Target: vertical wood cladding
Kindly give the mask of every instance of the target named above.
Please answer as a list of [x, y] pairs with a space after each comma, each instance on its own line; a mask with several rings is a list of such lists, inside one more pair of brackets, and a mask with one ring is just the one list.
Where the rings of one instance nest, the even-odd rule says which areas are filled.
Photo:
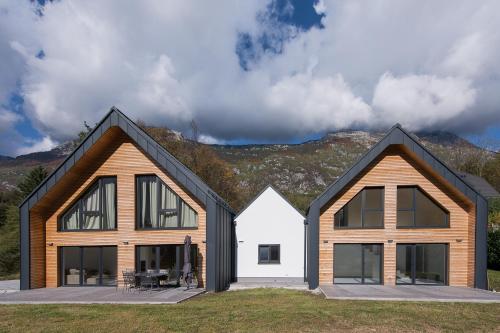
[[[336, 197], [331, 200], [320, 212], [319, 227], [319, 284], [333, 284], [333, 247], [335, 243], [380, 243], [384, 245], [383, 283], [387, 285], [394, 285], [396, 274], [396, 243], [449, 243], [449, 285], [474, 287], [475, 209], [471, 202], [426, 167], [400, 148], [391, 147], [387, 150]], [[450, 212], [450, 228], [441, 228], [396, 229], [397, 213], [397, 189], [398, 185], [418, 185]], [[334, 214], [366, 186], [381, 186], [385, 187], [384, 196], [384, 229], [358, 229], [344, 230], [334, 229]]]
[[[206, 209], [174, 181], [163, 168], [147, 156], [127, 135], [117, 128], [111, 128], [64, 177], [37, 205], [46, 209], [48, 217], [41, 221], [31, 219], [32, 234], [43, 235], [43, 230], [40, 226], [45, 222], [45, 240], [32, 239], [32, 265], [34, 259], [45, 255], [45, 270], [43, 279], [37, 274], [31, 276], [33, 287], [57, 287], [59, 283], [58, 278], [58, 247], [71, 246], [114, 245], [118, 247], [118, 276], [123, 269], [135, 269], [135, 245], [182, 244], [187, 233], [192, 237], [192, 243], [198, 245], [198, 271], [200, 284], [204, 286], [206, 278]], [[198, 228], [194, 230], [135, 230], [135, 176], [141, 174], [155, 174], [198, 213]], [[58, 217], [100, 176], [117, 176], [117, 230], [107, 231], [93, 231], [61, 232], [57, 230]], [[37, 286], [33, 285], [34, 279]]]

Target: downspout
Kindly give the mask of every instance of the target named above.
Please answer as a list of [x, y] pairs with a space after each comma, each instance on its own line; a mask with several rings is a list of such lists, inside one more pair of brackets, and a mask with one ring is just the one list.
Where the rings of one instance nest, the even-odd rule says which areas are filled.
[[307, 226], [308, 224], [307, 219], [304, 219], [304, 266], [304, 282], [307, 282]]

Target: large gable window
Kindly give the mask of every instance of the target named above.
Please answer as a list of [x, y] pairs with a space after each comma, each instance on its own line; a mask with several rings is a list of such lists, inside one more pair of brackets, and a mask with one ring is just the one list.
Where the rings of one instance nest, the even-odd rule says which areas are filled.
[[418, 186], [404, 187], [398, 187], [397, 192], [397, 227], [408, 228], [417, 227], [415, 228], [444, 227], [449, 227], [449, 213], [425, 193]]
[[198, 216], [196, 212], [176, 194], [160, 179], [156, 176], [152, 175], [146, 176], [136, 176], [136, 188], [137, 196], [136, 200], [137, 226], [140, 229], [158, 229], [181, 228], [198, 228]]
[[334, 228], [378, 228], [383, 227], [384, 213], [384, 189], [381, 187], [367, 187], [361, 191], [334, 215]]
[[60, 221], [60, 230], [65, 231], [92, 230], [105, 230], [116, 229], [116, 177], [101, 177], [64, 213]]

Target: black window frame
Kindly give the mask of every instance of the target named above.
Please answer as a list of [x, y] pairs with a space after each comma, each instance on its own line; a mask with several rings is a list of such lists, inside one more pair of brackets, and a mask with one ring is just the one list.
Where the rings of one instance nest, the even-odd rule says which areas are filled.
[[[431, 196], [418, 185], [403, 185], [397, 186], [396, 199], [396, 229], [429, 229], [440, 228], [438, 229], [446, 228], [450, 228], [450, 212]], [[417, 219], [416, 198], [416, 192], [417, 190], [426, 197], [433, 203], [438, 207], [445, 212], [445, 217], [446, 221], [445, 225], [418, 226], [416, 224]], [[398, 191], [400, 188], [413, 189], [412, 194], [412, 209], [399, 209], [397, 199], [398, 201]], [[398, 213], [401, 212], [413, 212], [413, 225], [409, 226], [405, 226], [399, 225]]]
[[[396, 274], [395, 279], [396, 285], [409, 285], [432, 286], [448, 286], [449, 284], [449, 243], [396, 243], [396, 270], [397, 268], [397, 246], [412, 246], [411, 259], [411, 277], [412, 281], [411, 283], [399, 282]], [[445, 251], [445, 270], [444, 275], [445, 273], [444, 283], [416, 283], [416, 250], [417, 246], [424, 246], [427, 245], [444, 245]]]
[[[273, 265], [281, 264], [281, 251], [280, 244], [259, 244], [258, 247], [258, 264], [261, 265]], [[260, 256], [260, 252], [261, 248], [265, 248], [267, 247], [268, 249], [268, 260], [261, 260]], [[277, 247], [278, 251], [278, 259], [276, 260], [272, 260], [271, 257], [271, 248], [273, 247]]]
[[[384, 276], [384, 252], [385, 248], [383, 243], [335, 243], [333, 247], [333, 251], [335, 251], [335, 246], [340, 245], [360, 245], [361, 253], [361, 277], [362, 283], [351, 283], [335, 282], [335, 252], [333, 258], [333, 284], [344, 285], [382, 285], [384, 284], [383, 280]], [[365, 255], [364, 250], [365, 246], [372, 246], [376, 245], [380, 247], [380, 258], [379, 262], [380, 266], [379, 272], [380, 270], [379, 283], [365, 283], [365, 264], [364, 259]]]
[[[64, 287], [111, 287], [117, 285], [118, 277], [118, 246], [114, 245], [107, 245], [99, 246], [101, 245], [77, 246], [79, 245], [73, 246], [69, 245], [67, 246], [62, 246], [58, 247], [59, 260], [60, 264], [59, 271], [59, 286]], [[84, 251], [84, 248], [99, 248], [99, 284], [91, 285], [85, 284], [83, 280]], [[65, 280], [64, 276], [65, 270], [65, 260], [64, 249], [67, 248], [79, 248], [79, 259], [80, 263], [79, 272], [79, 284], [65, 284]], [[104, 269], [103, 260], [103, 248], [116, 248], [116, 269], [115, 284], [103, 284], [103, 267]]]
[[[144, 272], [141, 268], [140, 257], [140, 252], [141, 248], [145, 247], [154, 248], [155, 261], [156, 267], [153, 271], [158, 271], [165, 268], [157, 268], [161, 261], [161, 247], [169, 246], [173, 246], [182, 248], [183, 244], [137, 244], [134, 249], [135, 263], [134, 265], [136, 272]], [[192, 271], [197, 275], [199, 262], [198, 260], [199, 248], [197, 243], [191, 243], [191, 257]], [[180, 266], [180, 262], [176, 262], [176, 273], [179, 277], [182, 270], [184, 268]], [[184, 256], [183, 251], [179, 250], [179, 256]]]
[[[340, 230], [345, 229], [384, 229], [385, 225], [385, 186], [366, 186], [361, 190], [351, 199], [345, 204], [334, 214], [333, 221], [333, 227]], [[336, 217], [338, 214], [342, 214], [342, 219], [346, 219], [348, 225], [348, 221], [347, 206], [361, 193], [361, 226], [352, 227], [348, 226], [338, 226], [336, 223]], [[366, 189], [378, 189], [382, 191], [381, 200], [381, 209], [371, 209], [365, 208], [366, 194]], [[364, 226], [364, 220], [365, 212], [382, 212], [382, 224], [379, 226]]]
[[[199, 227], [199, 216], [198, 212], [185, 201], [169, 186], [159, 177], [155, 174], [139, 174], [135, 176], [135, 199], [136, 221], [135, 226], [136, 230], [197, 230]], [[140, 190], [139, 182], [141, 178], [147, 178], [154, 179], [156, 183], [158, 224], [160, 219], [161, 214], [172, 212], [176, 212], [177, 216], [177, 226], [173, 227], [163, 227], [141, 226], [141, 213], [139, 195], [139, 188]], [[161, 205], [161, 184], [162, 184], [175, 195], [177, 200], [176, 209], [160, 209]], [[182, 203], [194, 211], [197, 217], [197, 225], [193, 227], [181, 227], [182, 215]]]
[[[70, 204], [68, 208], [58, 216], [58, 232], [82, 232], [105, 231], [113, 231], [118, 229], [118, 211], [117, 198], [118, 194], [117, 185], [117, 176], [98, 176], [82, 194], [78, 196], [76, 200]], [[105, 182], [112, 179], [113, 180], [115, 193], [114, 197], [115, 215], [114, 213], [115, 224], [115, 228], [103, 228], [103, 216], [105, 213], [103, 197], [104, 199], [104, 186]], [[99, 204], [99, 211], [84, 211], [83, 206], [84, 199], [98, 186]], [[71, 211], [77, 207], [79, 211], [78, 216], [78, 229], [68, 229], [64, 228], [64, 217]], [[83, 219], [84, 221], [84, 215], [93, 216], [99, 216], [99, 228], [91, 229], [84, 228]]]

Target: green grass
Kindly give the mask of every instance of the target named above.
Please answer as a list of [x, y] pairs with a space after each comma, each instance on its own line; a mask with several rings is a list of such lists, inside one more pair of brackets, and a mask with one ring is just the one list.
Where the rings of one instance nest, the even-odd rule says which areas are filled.
[[256, 289], [203, 295], [177, 305], [16, 305], [0, 306], [0, 331], [27, 332], [81, 332], [85, 331], [102, 332], [132, 332], [168, 331], [191, 332], [225, 332], [229, 331], [248, 332], [316, 332], [337, 330], [344, 331], [398, 332], [445, 331], [500, 331], [500, 304], [431, 303], [405, 302], [333, 301], [306, 292], [275, 289]]
[[495, 290], [498, 292], [500, 292], [500, 271], [492, 270], [488, 270], [489, 288], [491, 290]]
[[13, 274], [0, 275], [0, 281], [7, 280], [15, 280], [19, 279], [19, 273], [11, 273]]

